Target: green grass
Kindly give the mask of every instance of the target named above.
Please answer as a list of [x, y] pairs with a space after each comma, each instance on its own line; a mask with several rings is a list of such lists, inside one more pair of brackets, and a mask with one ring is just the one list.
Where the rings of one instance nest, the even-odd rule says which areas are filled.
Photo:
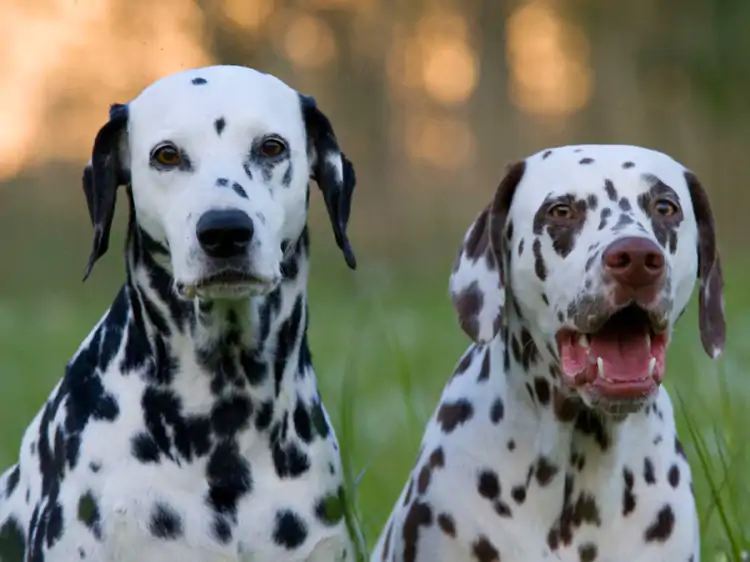
[[[341, 443], [347, 482], [347, 522], [360, 530], [371, 549], [415, 459], [424, 424], [434, 408], [442, 388], [468, 342], [455, 321], [447, 295], [447, 264], [420, 273], [363, 267], [353, 273], [345, 272], [337, 257], [336, 262], [315, 261], [311, 283], [311, 344], [321, 389]], [[695, 489], [700, 511], [704, 560], [740, 560], [740, 552], [750, 547], [750, 484], [750, 452], [745, 431], [749, 421], [750, 387], [746, 365], [750, 364], [750, 340], [745, 344], [745, 334], [750, 333], [750, 292], [743, 290], [750, 278], [748, 271], [726, 264], [729, 342], [723, 359], [713, 363], [704, 354], [698, 337], [695, 305], [681, 321], [670, 349], [666, 381], [676, 408], [680, 434], [693, 468]], [[22, 432], [61, 375], [65, 363], [114, 297], [116, 274], [83, 286], [63, 285], [52, 295], [44, 288], [13, 291], [13, 297], [0, 298], [0, 466], [14, 461]]]

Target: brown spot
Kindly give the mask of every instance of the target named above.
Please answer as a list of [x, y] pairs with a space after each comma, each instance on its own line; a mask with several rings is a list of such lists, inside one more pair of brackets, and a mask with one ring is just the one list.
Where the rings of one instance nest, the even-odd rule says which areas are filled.
[[452, 295], [460, 326], [472, 339], [477, 340], [479, 333], [479, 320], [478, 316], [484, 303], [484, 296], [482, 291], [479, 287], [478, 281], [473, 281], [471, 284], [456, 295]]
[[497, 397], [493, 402], [490, 411], [490, 419], [493, 424], [497, 424], [503, 419], [504, 415], [504, 404], [501, 398]]
[[456, 427], [468, 421], [473, 415], [473, 406], [467, 399], [459, 399], [452, 402], [446, 402], [442, 403], [438, 411], [437, 420], [440, 424], [444, 433], [450, 433], [454, 431]]
[[593, 163], [595, 159], [591, 158], [587, 157], [588, 158], [584, 158], [579, 161], [579, 164], [583, 165], [587, 165]]
[[655, 473], [653, 464], [650, 458], [647, 456], [644, 460], [644, 479], [647, 484], [652, 485], [656, 483]]
[[477, 489], [481, 497], [491, 500], [493, 500], [500, 495], [500, 485], [496, 472], [489, 470], [485, 470], [480, 473], [478, 477]]
[[489, 379], [490, 369], [490, 353], [488, 348], [485, 348], [484, 354], [480, 370], [477, 381], [484, 381]]
[[594, 562], [596, 559], [598, 550], [596, 545], [592, 543], [587, 543], [579, 546], [579, 556], [580, 562]]
[[402, 532], [403, 542], [403, 558], [404, 562], [415, 562], [417, 558], [417, 551], [420, 527], [428, 527], [432, 525], [433, 521], [432, 511], [429, 505], [416, 501], [411, 506], [404, 520]]
[[473, 543], [473, 552], [474, 556], [478, 562], [501, 562], [499, 552], [485, 536], [481, 536]]
[[670, 537], [674, 527], [675, 519], [671, 506], [667, 504], [663, 506], [657, 514], [656, 518], [646, 530], [644, 537], [646, 542], [664, 542]]
[[426, 491], [430, 483], [431, 479], [431, 471], [428, 465], [424, 465], [421, 469], [417, 481], [417, 493], [422, 496]]
[[440, 513], [437, 518], [437, 522], [439, 527], [444, 533], [452, 538], [456, 538], [456, 530], [455, 523], [451, 515], [444, 513]]
[[576, 419], [581, 408], [575, 399], [565, 396], [557, 387], [553, 387], [553, 410], [558, 421], [564, 423], [568, 423]]
[[623, 507], [622, 512], [623, 516], [627, 516], [635, 510], [636, 502], [636, 498], [633, 492], [634, 482], [634, 477], [632, 472], [626, 467], [623, 470], [624, 485], [623, 496]]
[[630, 161], [627, 161], [622, 164], [622, 168], [625, 169], [633, 168], [635, 165], [634, 163]]
[[534, 378], [534, 386], [537, 398], [540, 404], [544, 406], [548, 405], [550, 401], [550, 386], [548, 382], [545, 378], [539, 377]]
[[536, 478], [540, 486], [545, 486], [550, 483], [557, 473], [559, 469], [544, 456], [540, 456], [537, 462], [536, 469]]
[[532, 245], [532, 250], [535, 260], [534, 266], [537, 277], [542, 281], [546, 280], [547, 275], [547, 271], [541, 249], [541, 242], [540, 238], [536, 237]]
[[390, 545], [393, 528], [393, 520], [391, 519], [388, 524], [388, 528], [387, 528], [381, 560], [385, 562], [387, 561], [390, 553]]
[[680, 472], [679, 468], [676, 464], [672, 464], [668, 472], [668, 480], [670, 484], [673, 488], [677, 488], [679, 484], [680, 480]]

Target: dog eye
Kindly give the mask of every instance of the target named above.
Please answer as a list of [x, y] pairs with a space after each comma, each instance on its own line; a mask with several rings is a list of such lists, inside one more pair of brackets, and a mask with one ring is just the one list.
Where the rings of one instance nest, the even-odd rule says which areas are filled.
[[261, 154], [266, 157], [277, 157], [284, 153], [287, 148], [284, 142], [279, 139], [273, 138], [266, 139], [261, 145], [260, 150]]
[[679, 207], [675, 203], [668, 199], [657, 199], [653, 204], [653, 209], [654, 213], [663, 217], [669, 217], [674, 215], [679, 212]]
[[568, 220], [573, 218], [574, 214], [573, 209], [570, 205], [562, 203], [558, 203], [549, 208], [547, 212], [548, 216], [552, 218], [557, 219]]
[[173, 145], [169, 143], [165, 143], [156, 147], [152, 153], [151, 159], [164, 167], [172, 168], [178, 166], [181, 162], [182, 158], [179, 150]]

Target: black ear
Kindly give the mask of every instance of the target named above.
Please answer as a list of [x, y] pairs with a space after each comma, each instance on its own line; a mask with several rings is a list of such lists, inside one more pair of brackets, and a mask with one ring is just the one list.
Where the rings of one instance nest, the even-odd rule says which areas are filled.
[[690, 194], [698, 230], [698, 249], [699, 309], [699, 325], [702, 344], [707, 354], [712, 358], [717, 358], [723, 350], [726, 337], [724, 310], [723, 279], [719, 252], [717, 247], [714, 220], [707, 194], [695, 175], [690, 172], [685, 172], [685, 177]]
[[94, 228], [93, 248], [84, 272], [84, 281], [88, 278], [95, 263], [108, 249], [110, 231], [115, 209], [117, 186], [129, 183], [129, 174], [125, 165], [123, 152], [128, 119], [128, 109], [127, 105], [113, 104], [110, 109], [110, 119], [98, 132], [94, 142], [91, 159], [83, 171], [83, 188], [91, 221]]
[[352, 164], [340, 149], [330, 121], [317, 107], [313, 97], [300, 94], [300, 103], [308, 137], [314, 152], [312, 175], [322, 192], [337, 244], [343, 253], [347, 264], [351, 269], [356, 269], [356, 259], [346, 234], [350, 213], [351, 201], [356, 181], [355, 172]]

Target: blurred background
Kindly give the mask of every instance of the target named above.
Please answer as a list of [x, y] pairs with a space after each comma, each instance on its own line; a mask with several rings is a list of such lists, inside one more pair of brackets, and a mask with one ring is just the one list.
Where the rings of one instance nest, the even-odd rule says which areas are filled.
[[743, 249], [750, 233], [748, 175], [750, 171], [750, 3], [742, 0], [639, 0], [620, 2], [554, 0], [3, 0], [0, 4], [0, 446], [0, 467], [14, 461], [22, 433], [62, 373], [66, 362], [112, 300], [124, 276], [121, 249], [127, 209], [121, 196], [112, 248], [85, 285], [80, 282], [92, 240], [79, 177], [110, 103], [128, 101], [153, 80], [182, 69], [217, 63], [243, 64], [269, 72], [316, 99], [333, 123], [342, 146], [355, 164], [359, 178], [349, 231], [361, 267], [350, 273], [335, 247], [319, 193], [314, 189], [311, 213], [314, 259], [311, 282], [312, 347], [321, 388], [353, 472], [367, 468], [358, 488], [358, 503], [365, 534], [371, 547], [416, 457], [423, 427], [468, 340], [458, 328], [446, 293], [449, 269], [465, 229], [492, 194], [508, 162], [549, 146], [574, 143], [639, 143], [668, 153], [694, 170], [708, 190], [716, 216], [725, 268], [729, 342], [723, 360], [710, 363], [699, 346], [695, 307], [682, 320], [671, 349], [667, 379], [693, 469], [708, 560], [736, 560], [750, 540], [750, 485], [745, 482], [750, 466], [744, 427], [748, 423], [750, 334], [750, 264]]

